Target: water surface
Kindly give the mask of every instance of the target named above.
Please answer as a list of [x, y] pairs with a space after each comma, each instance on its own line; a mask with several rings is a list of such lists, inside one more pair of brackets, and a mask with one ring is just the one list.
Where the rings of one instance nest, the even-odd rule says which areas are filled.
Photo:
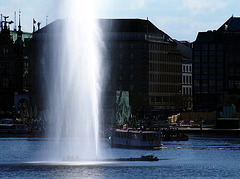
[[175, 142], [163, 142], [164, 148], [160, 150], [143, 150], [110, 148], [107, 139], [102, 139], [102, 147], [104, 151], [103, 158], [135, 157], [139, 157], [142, 155], [147, 155], [151, 154], [157, 156], [160, 160], [156, 162], [70, 162], [65, 162], [45, 161], [45, 157], [48, 152], [46, 147], [51, 140], [50, 139], [36, 138], [0, 138], [0, 178], [238, 178], [240, 174], [240, 139], [236, 137], [208, 136], [206, 135], [202, 136], [193, 135], [189, 137], [189, 141]]

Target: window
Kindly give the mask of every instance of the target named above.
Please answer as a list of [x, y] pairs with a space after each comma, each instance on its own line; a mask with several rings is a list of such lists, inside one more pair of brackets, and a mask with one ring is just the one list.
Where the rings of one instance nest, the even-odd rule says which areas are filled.
[[134, 64], [132, 63], [130, 63], [130, 70], [133, 71], [134, 69]]
[[134, 59], [134, 53], [130, 53], [130, 59]]
[[194, 80], [194, 86], [200, 86], [200, 80]]
[[210, 44], [210, 50], [213, 51], [215, 50], [215, 44]]
[[119, 63], [119, 70], [122, 71], [123, 69], [123, 64], [121, 63]]
[[208, 44], [203, 44], [202, 46], [202, 50], [207, 51], [208, 49]]
[[185, 95], [186, 94], [185, 89], [185, 87], [183, 87], [183, 95]]
[[130, 91], [134, 91], [134, 85], [132, 83], [130, 86]]
[[121, 52], [119, 55], [119, 59], [123, 59], [123, 54]]
[[5, 78], [2, 80], [3, 88], [8, 88], [9, 86], [9, 79]]
[[132, 42], [130, 45], [130, 49], [133, 49], [134, 48], [134, 44]]
[[123, 79], [123, 74], [119, 74], [118, 77], [118, 78], [121, 82]]
[[131, 74], [130, 77], [130, 81], [134, 81], [134, 74]]

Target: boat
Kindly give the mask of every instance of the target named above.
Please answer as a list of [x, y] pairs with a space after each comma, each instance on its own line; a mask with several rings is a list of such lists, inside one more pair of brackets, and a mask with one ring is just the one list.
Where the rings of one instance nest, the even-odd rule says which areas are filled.
[[[122, 162], [128, 161], [126, 162], [130, 161], [128, 162], [134, 161], [132, 162], [137, 161], [159, 161], [159, 158], [152, 155], [143, 155], [140, 157], [135, 157], [123, 158], [119, 158], [105, 159], [101, 159], [96, 161], [109, 161], [120, 162], [124, 161]], [[64, 157], [63, 161], [81, 161], [80, 158], [79, 158], [76, 156], [69, 156], [65, 158]]]
[[28, 130], [25, 125], [19, 124], [0, 124], [0, 133], [4, 133], [19, 134], [24, 134], [28, 133]]
[[4, 133], [17, 134], [24, 134], [28, 133], [28, 127], [27, 129], [26, 125], [22, 124], [17, 124], [13, 123], [13, 120], [11, 119], [1, 119], [0, 122], [0, 133]]
[[127, 148], [146, 149], [158, 149], [162, 148], [161, 139], [161, 132], [159, 131], [138, 130], [137, 129], [129, 128], [124, 129], [112, 128], [111, 131], [111, 135], [110, 139], [111, 143], [111, 147]]
[[142, 155], [141, 157], [137, 157], [123, 158], [109, 159], [106, 160], [108, 161], [159, 161], [159, 158], [152, 155]]

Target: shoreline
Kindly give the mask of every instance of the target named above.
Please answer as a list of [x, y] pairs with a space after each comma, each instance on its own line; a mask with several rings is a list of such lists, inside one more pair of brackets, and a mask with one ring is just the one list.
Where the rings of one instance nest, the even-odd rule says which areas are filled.
[[198, 128], [182, 127], [178, 127], [178, 130], [182, 132], [187, 134], [190, 133], [209, 133], [224, 134], [239, 134], [240, 136], [240, 129], [225, 129], [209, 128], [205, 128], [203, 127], [202, 129], [198, 127]]

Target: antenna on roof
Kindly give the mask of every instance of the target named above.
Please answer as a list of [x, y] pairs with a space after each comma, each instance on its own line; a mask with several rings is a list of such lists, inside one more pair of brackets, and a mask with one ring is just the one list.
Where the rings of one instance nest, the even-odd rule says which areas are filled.
[[46, 16], [46, 25], [48, 25], [48, 16]]

